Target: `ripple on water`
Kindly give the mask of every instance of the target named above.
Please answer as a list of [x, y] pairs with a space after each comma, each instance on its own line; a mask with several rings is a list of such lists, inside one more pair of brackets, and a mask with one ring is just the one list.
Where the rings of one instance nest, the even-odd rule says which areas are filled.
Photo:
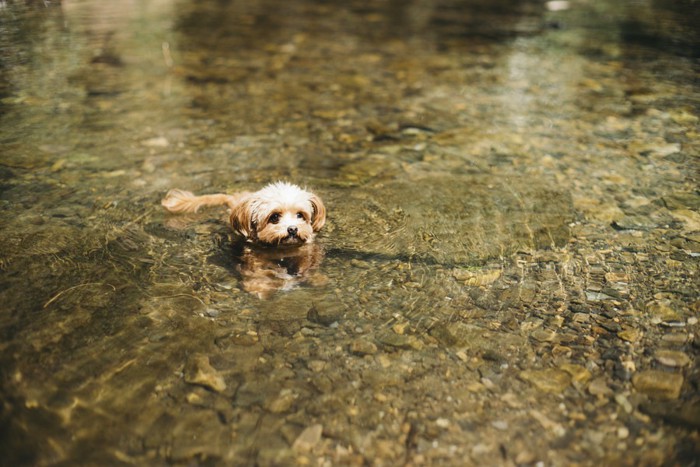
[[445, 265], [480, 263], [521, 250], [527, 251], [564, 245], [569, 239], [569, 223], [574, 219], [570, 195], [554, 189], [547, 182], [523, 178], [486, 178], [482, 175], [450, 175], [426, 173], [419, 177], [374, 184], [361, 190], [348, 190], [341, 199], [333, 200], [334, 209], [343, 214], [334, 218], [336, 223], [331, 242], [342, 248], [348, 248], [371, 254], [430, 260]]

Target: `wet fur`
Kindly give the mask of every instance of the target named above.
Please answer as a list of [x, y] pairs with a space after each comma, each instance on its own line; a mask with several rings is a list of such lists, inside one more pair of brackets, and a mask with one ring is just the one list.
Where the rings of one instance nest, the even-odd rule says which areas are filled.
[[326, 218], [326, 209], [321, 199], [313, 193], [287, 182], [278, 182], [266, 186], [257, 192], [243, 192], [232, 194], [217, 194], [197, 196], [190, 192], [177, 189], [169, 191], [160, 204], [171, 213], [187, 213], [196, 212], [203, 207], [225, 205], [230, 209], [230, 224], [234, 231], [250, 243], [272, 246], [299, 246], [313, 242], [316, 233], [324, 226]]

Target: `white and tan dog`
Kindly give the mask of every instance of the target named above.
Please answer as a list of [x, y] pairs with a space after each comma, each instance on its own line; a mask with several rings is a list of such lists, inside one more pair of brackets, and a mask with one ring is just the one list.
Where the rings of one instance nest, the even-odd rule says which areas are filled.
[[162, 206], [171, 213], [197, 212], [199, 208], [206, 206], [228, 205], [230, 211], [230, 223], [234, 231], [250, 243], [268, 246], [299, 246], [313, 242], [316, 233], [324, 226], [326, 219], [326, 210], [322, 201], [318, 196], [295, 185], [284, 182], [277, 182], [266, 186], [257, 192], [243, 192], [232, 194], [217, 194], [197, 196], [190, 192], [176, 189], [169, 191], [161, 202]]

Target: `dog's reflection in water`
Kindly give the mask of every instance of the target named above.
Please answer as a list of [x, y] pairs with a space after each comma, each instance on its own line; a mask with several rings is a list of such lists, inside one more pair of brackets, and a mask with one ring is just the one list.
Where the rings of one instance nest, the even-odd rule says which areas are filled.
[[242, 287], [245, 291], [263, 299], [270, 298], [276, 291], [288, 291], [305, 284], [314, 286], [326, 284], [327, 280], [318, 270], [323, 258], [323, 249], [316, 242], [296, 247], [282, 248], [273, 248], [244, 245], [237, 248], [237, 269], [241, 276]]

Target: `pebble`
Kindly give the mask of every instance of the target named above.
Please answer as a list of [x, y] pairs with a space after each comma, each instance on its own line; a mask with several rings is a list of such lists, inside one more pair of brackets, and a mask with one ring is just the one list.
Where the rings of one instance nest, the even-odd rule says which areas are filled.
[[628, 398], [623, 394], [618, 394], [614, 396], [614, 398], [617, 404], [628, 414], [632, 413], [634, 409]]
[[571, 377], [567, 372], [556, 369], [546, 369], [542, 370], [530, 370], [520, 371], [519, 378], [529, 383], [539, 390], [544, 392], [557, 394], [562, 392], [567, 388], [571, 381]]
[[700, 209], [700, 197], [693, 193], [677, 192], [670, 195], [664, 196], [662, 200], [668, 209], [675, 210], [688, 208], [695, 209]]
[[219, 310], [212, 308], [207, 308], [204, 313], [209, 317], [215, 318], [219, 316], [221, 312]]
[[590, 320], [590, 315], [586, 313], [577, 312], [572, 315], [572, 321], [576, 323], [582, 323], [580, 324], [588, 323]]
[[585, 383], [591, 379], [591, 373], [586, 368], [580, 365], [569, 363], [565, 363], [561, 365], [560, 364], [560, 368], [568, 373], [571, 377], [573, 382]]
[[607, 282], [622, 282], [627, 283], [630, 279], [629, 275], [625, 273], [610, 272], [605, 274], [605, 278]]
[[141, 141], [141, 144], [147, 147], [156, 147], [163, 148], [169, 146], [169, 142], [167, 138], [160, 136], [161, 137], [156, 137], [148, 139]]
[[678, 210], [671, 211], [671, 215], [676, 219], [684, 223], [685, 225], [685, 230], [689, 232], [694, 231], [700, 230], [700, 214], [690, 210], [686, 209], [680, 209]]
[[313, 360], [309, 362], [308, 361], [307, 366], [308, 368], [317, 373], [322, 371], [324, 370], [326, 366], [326, 362], [321, 360]]
[[423, 348], [423, 344], [414, 336], [410, 335], [400, 335], [392, 332], [383, 334], [378, 337], [378, 341], [383, 345], [401, 349], [408, 349], [419, 350]]
[[671, 322], [680, 320], [680, 315], [665, 301], [654, 301], [647, 304], [647, 310], [653, 320], [658, 323], [661, 322]]
[[220, 392], [226, 389], [226, 384], [223, 378], [210, 364], [208, 356], [201, 354], [195, 354], [190, 357], [185, 366], [184, 373], [184, 378], [187, 383], [200, 385], [206, 387], [215, 391]]
[[683, 375], [656, 370], [648, 370], [635, 374], [631, 380], [635, 388], [640, 392], [652, 398], [663, 399], [677, 399], [680, 395], [684, 379]]
[[669, 345], [683, 345], [687, 343], [689, 338], [688, 334], [683, 332], [670, 332], [663, 335], [661, 339], [663, 342]]
[[314, 424], [304, 429], [294, 442], [292, 446], [292, 450], [299, 452], [309, 452], [318, 444], [322, 437], [323, 427], [321, 424]]
[[617, 332], [617, 336], [624, 341], [633, 343], [638, 341], [641, 336], [641, 331], [636, 328], [625, 329]]
[[366, 339], [356, 339], [351, 342], [349, 349], [352, 354], [363, 356], [364, 355], [372, 355], [377, 353], [378, 349], [376, 345], [372, 342]]
[[508, 422], [506, 421], [500, 420], [496, 420], [491, 423], [492, 426], [498, 430], [503, 431], [507, 430], [509, 426]]
[[485, 286], [491, 284], [500, 278], [502, 272], [498, 269], [482, 270], [454, 269], [453, 272], [453, 277], [468, 286]]
[[204, 401], [203, 397], [199, 394], [195, 392], [190, 392], [186, 397], [187, 402], [193, 405], [204, 405]]
[[540, 342], [550, 342], [555, 340], [557, 336], [557, 332], [547, 329], [543, 329], [541, 328], [534, 331], [531, 335], [534, 339]]
[[645, 216], [626, 216], [622, 218], [617, 220], [613, 224], [615, 228], [622, 230], [640, 230], [644, 231], [652, 229], [657, 227], [657, 223]]
[[588, 389], [589, 393], [595, 396], [604, 397], [610, 396], [613, 392], [607, 384], [604, 378], [597, 378], [590, 382]]
[[537, 458], [533, 452], [526, 449], [521, 451], [516, 455], [515, 460], [516, 465], [526, 465], [533, 464]]
[[283, 389], [271, 402], [265, 406], [271, 412], [277, 414], [283, 413], [289, 411], [298, 397], [294, 392], [288, 389]]
[[565, 427], [561, 424], [552, 420], [543, 413], [537, 410], [532, 409], [529, 413], [532, 418], [539, 422], [542, 427], [546, 430], [552, 432], [557, 436], [563, 436], [566, 432]]
[[691, 360], [689, 356], [682, 352], [671, 350], [664, 349], [658, 350], [655, 354], [655, 359], [660, 363], [667, 366], [672, 367], [684, 367], [690, 364]]
[[449, 427], [450, 423], [450, 422], [448, 419], [444, 418], [438, 418], [436, 421], [436, 425], [441, 428], [445, 428]]

